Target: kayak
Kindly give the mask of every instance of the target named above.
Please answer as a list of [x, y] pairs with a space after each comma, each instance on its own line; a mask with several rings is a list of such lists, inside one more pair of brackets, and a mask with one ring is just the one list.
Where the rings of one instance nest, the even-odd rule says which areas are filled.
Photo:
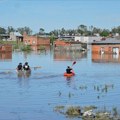
[[26, 70], [28, 71], [22, 70], [17, 70], [18, 77], [19, 76], [30, 76], [31, 72], [31, 70]]
[[64, 76], [69, 77], [74, 76], [76, 74], [74, 72], [70, 73], [70, 74], [65, 72], [64, 75]]

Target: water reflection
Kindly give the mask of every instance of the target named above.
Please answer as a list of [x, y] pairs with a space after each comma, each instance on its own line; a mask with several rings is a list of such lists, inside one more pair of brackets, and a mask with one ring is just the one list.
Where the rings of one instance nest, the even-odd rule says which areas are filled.
[[72, 52], [64, 51], [54, 51], [54, 60], [64, 61], [65, 60], [78, 60], [82, 58], [86, 58], [87, 56], [87, 52], [71, 51]]
[[28, 78], [18, 77], [18, 83], [20, 87], [29, 86], [29, 79]]
[[29, 84], [29, 77], [32, 75], [30, 74], [18, 73], [17, 75], [18, 79], [18, 83], [21, 87], [24, 86], [28, 86]]
[[12, 52], [3, 52], [5, 53], [0, 53], [0, 60], [4, 61], [11, 60], [12, 60]]
[[120, 63], [120, 56], [119, 56], [116, 54], [98, 54], [92, 53], [92, 62], [98, 62], [99, 63], [103, 62], [106, 63], [104, 62], [108, 63], [107, 62]]

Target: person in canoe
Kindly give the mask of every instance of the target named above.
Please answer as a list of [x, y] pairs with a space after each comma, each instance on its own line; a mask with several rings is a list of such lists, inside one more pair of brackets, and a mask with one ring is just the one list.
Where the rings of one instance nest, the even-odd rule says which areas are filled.
[[23, 69], [26, 71], [30, 71], [30, 65], [29, 67], [28, 62], [25, 62], [24, 66], [23, 64]]
[[72, 73], [72, 69], [69, 65], [66, 70], [67, 75], [68, 74], [71, 74]]
[[22, 71], [23, 68], [22, 63], [19, 63], [18, 67], [17, 65], [17, 70], [20, 71]]

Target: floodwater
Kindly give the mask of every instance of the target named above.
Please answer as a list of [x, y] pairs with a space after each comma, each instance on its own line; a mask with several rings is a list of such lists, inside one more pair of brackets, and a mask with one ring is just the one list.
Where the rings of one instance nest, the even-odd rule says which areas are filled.
[[[110, 61], [110, 57], [96, 57], [97, 56], [91, 54], [90, 49], [87, 53], [73, 52], [67, 53], [63, 52], [61, 53], [47, 50], [47, 51], [26, 53], [20, 52], [12, 52], [12, 56], [6, 57], [6, 55], [1, 55], [0, 58], [0, 120], [49, 120], [47, 119], [56, 120], [68, 120], [69, 118], [62, 114], [58, 113], [54, 111], [55, 106], [59, 106], [62, 105], [66, 106], [75, 105], [83, 106], [94, 105], [102, 108], [104, 107], [109, 109], [117, 107], [118, 111], [120, 108], [120, 65], [119, 58], [111, 57], [112, 60]], [[19, 62], [23, 63], [27, 61], [32, 68], [32, 72], [30, 76], [18, 76], [15, 69]], [[73, 61], [77, 61], [73, 68], [76, 74], [74, 77], [68, 78], [64, 77], [63, 74], [67, 66], [72, 66]], [[38, 67], [38, 68], [34, 69], [33, 67]], [[77, 120], [79, 118], [73, 118]]]

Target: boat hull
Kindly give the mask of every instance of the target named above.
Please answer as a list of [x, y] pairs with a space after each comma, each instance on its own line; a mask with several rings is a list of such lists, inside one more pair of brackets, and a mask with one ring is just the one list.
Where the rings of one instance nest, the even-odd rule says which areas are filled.
[[69, 74], [65, 72], [64, 75], [64, 76], [69, 77], [74, 76], [76, 74], [73, 72]]
[[31, 74], [31, 70], [26, 70], [28, 71], [22, 70], [24, 71], [21, 70], [17, 70], [18, 77], [27, 76], [29, 77]]

